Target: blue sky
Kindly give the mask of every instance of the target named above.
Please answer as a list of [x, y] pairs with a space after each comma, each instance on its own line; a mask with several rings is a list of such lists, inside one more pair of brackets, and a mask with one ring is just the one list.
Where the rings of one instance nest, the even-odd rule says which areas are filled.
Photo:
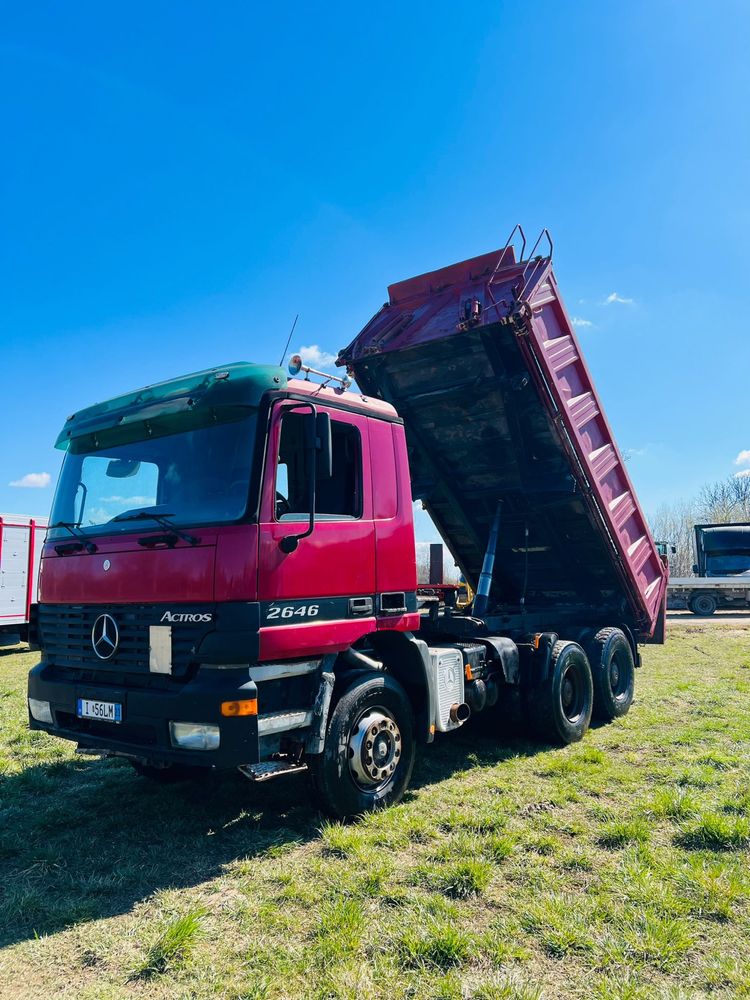
[[[61, 458], [51, 446], [67, 414], [89, 403], [166, 377], [235, 359], [277, 363], [294, 314], [301, 313], [294, 344], [330, 353], [347, 343], [385, 299], [387, 283], [500, 246], [517, 220], [530, 232], [547, 225], [554, 235], [557, 276], [613, 426], [646, 509], [696, 493], [702, 483], [750, 468], [734, 461], [750, 444], [746, 407], [750, 341], [744, 306], [750, 272], [750, 59], [750, 5], [729, 0], [719, 3], [432, 3], [289, 5], [160, 3], [48, 5], [6, 7], [0, 51], [4, 149], [0, 162], [0, 196], [4, 238], [0, 247], [0, 358], [4, 375], [0, 432], [0, 510], [46, 514]], [[50, 486], [12, 486], [34, 473]]]

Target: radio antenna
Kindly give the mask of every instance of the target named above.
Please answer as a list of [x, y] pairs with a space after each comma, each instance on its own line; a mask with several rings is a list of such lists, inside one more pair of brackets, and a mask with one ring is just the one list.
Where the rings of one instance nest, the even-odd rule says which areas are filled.
[[279, 366], [282, 366], [292, 338], [297, 322], [299, 318], [299, 314], [297, 314], [292, 325], [284, 350], [282, 354], [282, 358], [280, 359]]

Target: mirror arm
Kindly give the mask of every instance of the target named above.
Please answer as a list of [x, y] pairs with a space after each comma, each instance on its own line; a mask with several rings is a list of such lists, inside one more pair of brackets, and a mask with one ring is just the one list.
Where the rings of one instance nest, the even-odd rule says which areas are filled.
[[[82, 490], [82, 497], [78, 520], [75, 522], [79, 529], [82, 523], [83, 514], [86, 502], [87, 501], [88, 489], [83, 481], [79, 481], [78, 485]], [[73, 514], [75, 518], [75, 509], [73, 509]]]
[[[310, 479], [308, 496], [309, 500], [309, 519], [308, 528], [302, 534], [283, 536], [279, 544], [283, 553], [290, 554], [296, 550], [300, 540], [310, 536], [313, 532], [315, 523], [316, 480], [317, 462], [317, 455], [315, 434], [313, 429], [312, 439], [308, 444], [308, 452], [311, 456]], [[309, 406], [312, 417], [313, 428], [315, 424], [317, 411], [313, 404], [299, 404], [300, 407]]]

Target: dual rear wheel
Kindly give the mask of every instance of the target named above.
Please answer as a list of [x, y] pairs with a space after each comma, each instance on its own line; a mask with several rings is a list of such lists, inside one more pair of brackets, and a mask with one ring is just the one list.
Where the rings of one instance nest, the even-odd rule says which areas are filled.
[[621, 629], [607, 628], [598, 631], [585, 649], [576, 642], [558, 640], [552, 650], [547, 678], [528, 692], [526, 705], [531, 725], [537, 735], [554, 743], [567, 744], [581, 740], [593, 717], [603, 721], [610, 721], [626, 714], [632, 703], [634, 692], [634, 660], [630, 643]]

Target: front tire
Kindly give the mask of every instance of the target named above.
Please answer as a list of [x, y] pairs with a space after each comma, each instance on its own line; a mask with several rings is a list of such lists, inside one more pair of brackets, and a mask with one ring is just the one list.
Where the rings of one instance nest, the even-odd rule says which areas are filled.
[[538, 736], [553, 743], [565, 745], [581, 740], [590, 725], [593, 703], [593, 684], [590, 664], [581, 646], [574, 642], [559, 640], [552, 649], [549, 675], [546, 681], [530, 690], [527, 702], [530, 719], [533, 729]]
[[409, 784], [414, 764], [415, 750], [413, 715], [409, 700], [402, 686], [386, 673], [371, 672], [359, 676], [344, 692], [331, 712], [323, 752], [310, 759], [309, 764], [313, 790], [321, 810], [337, 818], [345, 819], [394, 804], [400, 800]]
[[634, 697], [635, 671], [634, 659], [631, 647], [625, 634], [619, 628], [606, 628], [600, 630], [594, 637], [589, 647], [588, 652], [592, 673], [594, 689], [594, 714], [596, 718], [605, 721], [611, 721], [628, 713]]
[[718, 607], [718, 602], [717, 598], [714, 594], [706, 593], [700, 593], [692, 595], [689, 601], [689, 610], [694, 614], [698, 616], [705, 617], [713, 615]]

